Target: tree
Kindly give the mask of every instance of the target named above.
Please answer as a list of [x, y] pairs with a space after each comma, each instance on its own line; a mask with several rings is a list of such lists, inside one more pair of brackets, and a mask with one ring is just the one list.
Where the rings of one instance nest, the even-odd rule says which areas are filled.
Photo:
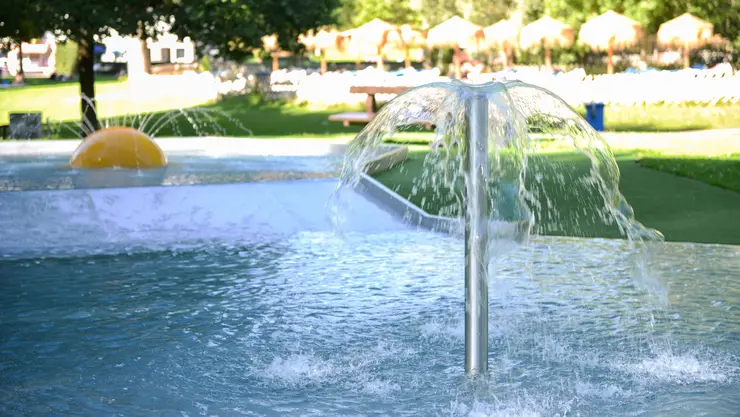
[[291, 0], [273, 1], [251, 0], [37, 0], [50, 16], [45, 26], [79, 45], [78, 62], [83, 123], [88, 130], [97, 130], [100, 126], [96, 112], [93, 64], [95, 37], [108, 34], [114, 28], [121, 36], [136, 36], [140, 37], [155, 35], [162, 21], [172, 23], [172, 31], [182, 37], [189, 36], [200, 43], [216, 47], [222, 55], [238, 58], [244, 57], [261, 44], [261, 36], [275, 32], [283, 49], [297, 50], [297, 35], [311, 28], [332, 22], [332, 12], [338, 4], [338, 0]]
[[167, 0], [167, 5], [162, 12], [163, 16], [173, 18], [172, 31], [181, 36], [189, 36], [201, 45], [207, 45], [217, 48], [221, 55], [236, 59], [245, 58], [262, 45], [261, 37], [267, 34], [277, 34], [281, 49], [296, 51], [302, 47], [297, 43], [298, 35], [312, 29], [333, 23], [335, 18], [334, 11], [339, 5], [339, 0], [285, 0], [279, 1], [251, 0]]
[[419, 13], [411, 7], [409, 0], [353, 0], [356, 5], [355, 8], [356, 11], [352, 20], [354, 28], [357, 27], [374, 19], [377, 18], [393, 24], [400, 25], [404, 24], [419, 25]]
[[472, 2], [472, 8], [470, 17], [470, 21], [481, 26], [489, 26], [503, 19], [508, 18], [510, 13], [516, 5], [516, 0], [503, 0], [499, 1], [481, 0], [476, 0]]
[[23, 82], [24, 78], [23, 59], [23, 53], [22, 44], [31, 40], [42, 36], [44, 32], [44, 28], [41, 24], [46, 16], [46, 12], [41, 2], [36, 0], [5, 0], [3, 7], [6, 11], [13, 11], [0, 17], [0, 38], [7, 38], [11, 40], [11, 43], [18, 46], [18, 56], [19, 66], [16, 78], [16, 82]]
[[359, 0], [341, 0], [339, 5], [333, 12], [334, 19], [340, 30], [346, 30], [355, 27], [354, 18], [357, 13]]
[[422, 5], [421, 14], [425, 24], [430, 27], [435, 26], [456, 15], [460, 15], [461, 13], [456, 0], [422, 0]]
[[94, 62], [94, 51], [95, 37], [108, 34], [111, 29], [115, 29], [120, 35], [136, 35], [141, 22], [153, 24], [154, 15], [152, 13], [155, 7], [161, 6], [161, 1], [155, 0], [38, 0], [49, 15], [49, 19], [45, 22], [55, 33], [75, 42], [78, 44], [78, 65], [81, 99], [82, 122], [86, 129], [90, 131], [99, 130], [100, 124], [96, 112]]

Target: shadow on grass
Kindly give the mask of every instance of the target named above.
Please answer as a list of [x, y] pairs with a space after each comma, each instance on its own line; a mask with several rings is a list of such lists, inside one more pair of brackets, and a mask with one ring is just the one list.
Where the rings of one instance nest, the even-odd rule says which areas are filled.
[[[347, 127], [338, 122], [329, 122], [328, 117], [334, 113], [359, 110], [352, 107], [337, 107], [318, 110], [282, 102], [263, 102], [252, 96], [228, 97], [217, 103], [186, 110], [185, 112], [196, 116], [200, 113], [209, 115], [207, 119], [218, 127], [215, 132], [224, 136], [264, 136], [271, 137], [336, 135], [341, 134], [353, 135], [361, 130], [362, 126], [354, 125]], [[156, 135], [161, 136], [186, 136], [198, 134], [192, 122], [185, 117], [177, 117], [170, 126], [164, 128]]]
[[[345, 135], [352, 136], [361, 130], [362, 126], [358, 125], [344, 126], [340, 122], [328, 122], [329, 115], [339, 112], [359, 110], [352, 107], [336, 107], [320, 109], [313, 109], [282, 102], [264, 102], [253, 96], [236, 96], [225, 98], [217, 103], [190, 108], [172, 110], [149, 114], [120, 116], [108, 119], [108, 125], [134, 127], [156, 137], [187, 136], [223, 136], [246, 137], [252, 136], [271, 137], [316, 137]], [[82, 133], [77, 123], [65, 122], [52, 125], [52, 137], [61, 139], [78, 138]]]
[[643, 123], [636, 122], [632, 123], [621, 123], [613, 125], [606, 125], [604, 130], [608, 132], [641, 133], [672, 132], [699, 131], [712, 129], [712, 125], [709, 123], [695, 124], [680, 126], [667, 126], [650, 123]]
[[698, 180], [714, 186], [740, 193], [740, 154], [735, 154], [724, 157], [665, 156], [657, 153], [640, 154], [637, 161], [640, 166]]

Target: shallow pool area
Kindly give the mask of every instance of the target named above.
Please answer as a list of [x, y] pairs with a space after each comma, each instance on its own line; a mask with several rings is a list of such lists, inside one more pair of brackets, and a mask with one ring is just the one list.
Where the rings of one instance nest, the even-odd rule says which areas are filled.
[[342, 153], [316, 156], [282, 156], [248, 155], [227, 156], [198, 154], [199, 153], [176, 153], [168, 155], [169, 164], [166, 168], [142, 171], [124, 169], [112, 170], [81, 170], [68, 168], [69, 156], [65, 154], [0, 156], [0, 191], [49, 190], [135, 186], [219, 184], [335, 177], [341, 166]]
[[[244, 140], [222, 142], [223, 148], [198, 150], [193, 142], [167, 142], [172, 164], [168, 183], [129, 183], [122, 187], [101, 176], [99, 186], [79, 186], [59, 167], [64, 152], [0, 152], [0, 181], [23, 186], [0, 188], [0, 415], [232, 416], [737, 416], [740, 409], [740, 246], [535, 236], [519, 241], [491, 236], [488, 269], [489, 373], [479, 380], [466, 377], [463, 361], [465, 345], [464, 239], [411, 221], [406, 203], [367, 182], [343, 191], [340, 205], [335, 199], [342, 148], [301, 145], [258, 157], [264, 146]], [[260, 180], [253, 175], [268, 172], [297, 173]]]
[[348, 415], [448, 416], [487, 415], [514, 416], [592, 415], [609, 416], [733, 416], [740, 408], [740, 260], [739, 247], [668, 243], [654, 255], [654, 273], [663, 278], [668, 292], [650, 295], [632, 276], [627, 242], [595, 239], [537, 238], [527, 245], [511, 247], [491, 264], [490, 336], [490, 377], [483, 383], [470, 383], [462, 372], [463, 328], [462, 250], [460, 240], [427, 232], [402, 230], [367, 233], [302, 232], [274, 240], [213, 242], [183, 249], [147, 249], [94, 256], [20, 257], [0, 261], [0, 374], [0, 410], [7, 415], [202, 415], [325, 416]]

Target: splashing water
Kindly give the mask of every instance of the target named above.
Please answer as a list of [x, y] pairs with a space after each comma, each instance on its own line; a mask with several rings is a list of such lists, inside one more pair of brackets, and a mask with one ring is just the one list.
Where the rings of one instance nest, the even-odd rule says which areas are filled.
[[335, 195], [335, 222], [339, 229], [346, 214], [342, 196], [344, 192], [357, 186], [370, 159], [379, 145], [398, 133], [411, 128], [419, 121], [429, 121], [436, 126], [429, 151], [418, 174], [407, 173], [413, 186], [394, 190], [431, 213], [461, 220], [466, 204], [464, 157], [466, 144], [466, 104], [473, 95], [485, 94], [488, 104], [487, 148], [489, 164], [486, 185], [490, 207], [489, 228], [505, 223], [520, 225], [489, 234], [489, 252], [494, 258], [507, 240], [522, 241], [531, 233], [591, 237], [626, 237], [635, 249], [635, 284], [650, 292], [662, 292], [664, 286], [646, 270], [651, 242], [660, 242], [664, 239], [658, 231], [645, 227], [636, 220], [632, 209], [619, 190], [619, 167], [606, 142], [565, 102], [547, 90], [517, 81], [476, 85], [454, 81], [450, 83], [433, 83], [407, 91], [386, 105], [351, 144], [347, 153], [339, 187]]
[[[227, 132], [222, 124], [229, 123], [246, 136], [253, 136], [253, 132], [243, 125], [240, 121], [221, 110], [196, 107], [194, 108], [181, 108], [163, 112], [155, 112], [135, 114], [128, 113], [108, 118], [98, 118], [102, 128], [113, 127], [130, 127], [138, 130], [153, 138], [164, 132], [170, 133], [175, 136], [226, 136]], [[90, 120], [83, 117], [80, 122], [48, 122], [50, 136], [72, 135], [82, 139], [95, 132]], [[83, 95], [81, 99], [97, 110], [93, 100]], [[185, 129], [190, 130], [194, 134], [188, 134]]]

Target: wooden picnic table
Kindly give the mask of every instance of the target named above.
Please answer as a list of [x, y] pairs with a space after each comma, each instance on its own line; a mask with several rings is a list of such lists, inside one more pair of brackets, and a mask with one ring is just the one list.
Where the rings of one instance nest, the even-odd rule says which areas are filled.
[[366, 112], [369, 115], [374, 115], [377, 111], [377, 107], [376, 94], [400, 94], [409, 89], [414, 88], [411, 86], [352, 86], [350, 89], [350, 93], [357, 94], [367, 94], [366, 103]]
[[399, 94], [409, 89], [413, 88], [413, 86], [350, 86], [350, 93], [357, 94], [366, 94], [365, 109], [364, 113], [355, 112], [347, 113], [340, 113], [329, 116], [329, 121], [339, 121], [343, 122], [344, 126], [348, 126], [352, 123], [369, 123], [374, 117], [378, 110], [376, 96], [376, 94]]

